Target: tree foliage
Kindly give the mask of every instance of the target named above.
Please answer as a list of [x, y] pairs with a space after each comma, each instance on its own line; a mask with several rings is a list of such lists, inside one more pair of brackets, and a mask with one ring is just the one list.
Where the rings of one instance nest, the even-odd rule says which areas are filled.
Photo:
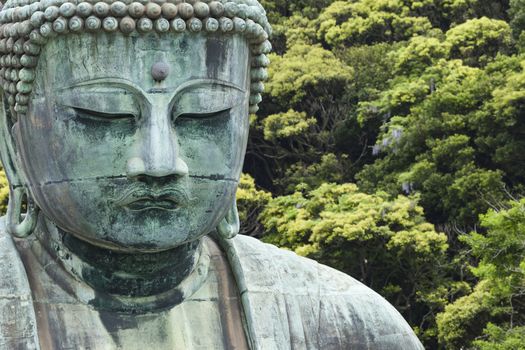
[[[440, 303], [435, 288], [436, 281], [443, 281], [443, 272], [434, 267], [446, 264], [447, 239], [445, 235], [435, 231], [434, 226], [425, 221], [422, 208], [417, 204], [417, 199], [401, 196], [391, 199], [384, 191], [371, 195], [360, 192], [355, 184], [343, 184], [325, 183], [314, 189], [297, 191], [290, 195], [273, 198], [263, 210], [260, 219], [266, 230], [264, 239], [268, 241], [337, 268], [353, 276], [389, 297], [392, 302], [409, 317], [420, 312], [432, 314]], [[420, 322], [422, 331], [432, 329], [432, 319], [418, 320], [417, 316], [411, 320]], [[433, 300], [435, 305], [428, 301]]]
[[405, 40], [415, 35], [425, 33], [433, 27], [428, 18], [416, 14], [413, 10], [418, 5], [400, 0], [363, 0], [361, 1], [336, 1], [326, 8], [318, 18], [318, 38], [332, 46], [344, 46], [358, 44], [371, 44], [379, 42], [389, 42]]
[[4, 214], [7, 210], [8, 199], [9, 195], [9, 186], [3, 169], [0, 166], [0, 213]]
[[512, 49], [512, 41], [511, 28], [507, 22], [500, 20], [490, 19], [486, 17], [469, 20], [450, 29], [446, 34], [446, 42], [450, 48], [450, 56], [453, 58], [461, 58], [466, 63], [472, 65], [482, 65], [495, 57], [499, 53], [508, 54]]
[[[525, 68], [524, 0], [428, 0], [274, 1], [266, 0], [275, 30], [270, 80], [262, 107], [252, 125], [245, 170], [254, 177], [255, 183], [271, 193], [273, 197], [263, 207], [258, 219], [263, 238], [348, 272], [381, 292], [407, 317], [429, 349], [442, 347], [487, 349], [499, 343], [502, 349], [511, 348], [522, 339], [525, 323], [518, 317], [502, 322], [507, 304], [479, 271], [470, 267], [479, 266], [482, 259], [464, 233], [474, 231], [484, 238], [495, 229], [487, 224], [485, 213], [506, 203], [510, 195], [517, 197], [524, 192], [525, 137]], [[389, 223], [391, 211], [380, 211], [384, 207], [396, 209], [406, 220], [395, 225]], [[432, 264], [436, 270], [416, 281], [413, 277]], [[493, 241], [496, 247], [502, 247], [503, 239]], [[510, 271], [499, 271], [501, 276], [509, 276]], [[423, 249], [430, 247], [424, 254], [414, 248]], [[368, 269], [362, 270], [364, 260]]]
[[487, 214], [481, 216], [481, 224], [486, 229], [486, 233], [474, 232], [460, 238], [471, 248], [473, 256], [477, 257], [479, 262], [471, 267], [473, 273], [479, 280], [472, 293], [456, 301], [445, 308], [445, 312], [438, 316], [438, 323], [442, 340], [450, 349], [461, 349], [465, 344], [475, 346], [481, 349], [520, 349], [525, 348], [523, 344], [525, 324], [525, 249], [523, 242], [523, 234], [525, 230], [525, 199], [509, 201], [503, 209], [490, 209]]
[[264, 232], [258, 219], [261, 212], [271, 199], [271, 194], [268, 192], [256, 187], [254, 179], [249, 174], [242, 174], [240, 180], [237, 191], [236, 198], [239, 211], [239, 218], [242, 223], [242, 234], [248, 234], [254, 236], [259, 236]]
[[268, 93], [275, 98], [292, 105], [303, 101], [303, 99], [313, 96], [319, 92], [318, 88], [325, 88], [336, 89], [343, 86], [352, 78], [352, 69], [338, 60], [333, 53], [318, 46], [303, 44], [299, 43], [292, 46], [282, 57], [274, 54], [270, 56], [272, 63], [269, 72], [271, 79], [266, 85]]

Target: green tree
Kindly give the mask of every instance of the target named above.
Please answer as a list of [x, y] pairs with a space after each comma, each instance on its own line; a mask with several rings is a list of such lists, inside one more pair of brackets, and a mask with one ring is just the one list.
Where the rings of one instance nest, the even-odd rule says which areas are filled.
[[257, 237], [264, 235], [264, 229], [258, 219], [261, 212], [271, 199], [271, 194], [268, 192], [258, 188], [257, 187], [253, 178], [247, 174], [242, 174], [239, 183], [236, 196], [240, 222], [241, 222], [241, 234], [246, 234]]
[[421, 313], [430, 315], [441, 307], [447, 290], [435, 288], [441, 284], [445, 284], [444, 271], [435, 268], [446, 263], [447, 237], [435, 231], [433, 226], [425, 221], [422, 208], [417, 204], [417, 199], [401, 196], [391, 200], [386, 193], [381, 192], [371, 195], [360, 192], [355, 184], [323, 184], [316, 189], [299, 191], [290, 195], [273, 198], [261, 213], [260, 219], [266, 230], [264, 240], [295, 251], [299, 254], [310, 257], [348, 273], [385, 295], [411, 321], [416, 323], [424, 336], [424, 330], [433, 329], [433, 317], [421, 318]]
[[0, 214], [3, 215], [6, 213], [7, 209], [8, 200], [9, 194], [9, 186], [5, 174], [4, 170], [0, 167]]
[[[344, 270], [355, 276], [380, 276], [363, 280], [389, 298], [404, 314], [422, 337], [427, 349], [437, 348], [438, 329], [435, 325], [436, 313], [462, 306], [453, 302], [459, 298], [472, 308], [457, 317], [450, 316], [449, 341], [441, 341], [452, 346], [489, 348], [505, 337], [501, 344], [514, 344], [521, 335], [518, 327], [510, 328], [493, 317], [492, 296], [468, 266], [475, 266], [480, 257], [472, 254], [472, 248], [458, 237], [476, 227], [482, 235], [487, 228], [480, 228], [479, 216], [495, 204], [504, 203], [509, 194], [522, 193], [524, 189], [525, 133], [522, 55], [522, 0], [503, 1], [481, 0], [422, 0], [282, 1], [267, 1], [275, 30], [270, 80], [261, 111], [253, 118], [245, 171], [253, 175], [256, 184], [271, 192], [273, 198], [263, 205], [258, 226], [272, 241]], [[333, 195], [328, 189], [340, 191], [355, 182], [365, 202], [375, 200], [393, 204], [401, 198], [417, 198], [417, 205], [424, 209], [426, 219], [447, 235], [448, 250], [440, 256], [435, 280], [423, 287], [410, 277], [419, 269], [411, 264], [402, 274], [397, 267], [386, 284], [383, 271], [372, 268], [373, 274], [363, 274], [354, 242], [367, 253], [367, 266], [394, 266], [394, 247], [386, 244], [384, 219], [362, 208], [319, 209], [323, 216], [307, 208], [321, 205], [321, 194], [329, 198], [351, 197], [349, 188], [344, 194]], [[345, 221], [334, 214], [338, 209], [343, 217], [359, 212], [369, 219], [370, 237], [384, 239], [375, 245], [343, 236], [338, 225]], [[418, 244], [420, 235], [399, 235], [404, 243]], [[479, 304], [487, 292], [492, 297]], [[480, 328], [476, 326], [477, 317], [482, 320]]]
[[[523, 128], [520, 116], [520, 58], [501, 56], [482, 69], [467, 66], [458, 60], [438, 59], [422, 73], [415, 77], [401, 77], [392, 80], [390, 89], [383, 91], [375, 101], [361, 102], [361, 119], [382, 118], [387, 112], [393, 115], [385, 124], [376, 146], [379, 157], [373, 164], [366, 165], [358, 175], [359, 183], [363, 189], [371, 192], [379, 187], [393, 194], [416, 191], [421, 193], [421, 202], [431, 222], [442, 225], [447, 223], [467, 227], [473, 227], [478, 221], [478, 216], [489, 208], [489, 201], [496, 202], [505, 199], [505, 186], [514, 186], [522, 181], [523, 169], [519, 169], [515, 161], [522, 158], [522, 136]], [[407, 84], [411, 84], [413, 88], [407, 89]]]
[[318, 38], [332, 46], [347, 46], [357, 44], [371, 44], [379, 42], [391, 42], [405, 40], [417, 34], [424, 34], [432, 28], [430, 21], [425, 17], [418, 16], [410, 10], [402, 0], [362, 0], [353, 2], [339, 1], [334, 2], [321, 13], [318, 19]]
[[272, 64], [269, 70], [270, 80], [266, 85], [268, 93], [282, 103], [292, 105], [305, 102], [304, 100], [310, 98], [314, 99], [316, 94], [321, 92], [329, 94], [337, 89], [344, 88], [344, 84], [348, 82], [352, 77], [352, 69], [337, 59], [333, 53], [316, 45], [309, 45], [300, 43], [289, 48], [285, 55], [281, 56], [275, 55], [270, 55]]
[[510, 0], [509, 9], [508, 14], [509, 12], [510, 20], [509, 24], [512, 30], [513, 36], [519, 43], [519, 47], [522, 49], [524, 48], [525, 40], [525, 36], [522, 35], [523, 31], [525, 28], [525, 0]]
[[523, 233], [525, 229], [525, 199], [509, 201], [505, 208], [488, 210], [487, 214], [481, 216], [482, 226], [486, 229], [486, 233], [473, 232], [461, 238], [472, 250], [472, 254], [479, 259], [479, 263], [471, 268], [474, 275], [478, 277], [479, 281], [471, 294], [459, 299], [445, 308], [445, 312], [438, 316], [439, 336], [444, 345], [452, 349], [459, 349], [465, 346], [474, 346], [480, 349], [524, 349], [523, 343], [525, 326], [525, 248], [523, 244]]
[[491, 19], [483, 16], [482, 18], [469, 20], [450, 29], [446, 34], [446, 43], [450, 45], [450, 54], [452, 58], [461, 58], [467, 64], [475, 66], [483, 65], [492, 60], [498, 54], [507, 54], [511, 52], [513, 43], [510, 26], [506, 21]]
[[271, 55], [272, 65], [269, 71], [270, 79], [267, 85], [267, 102], [252, 125], [251, 135], [247, 158], [247, 166], [256, 179], [266, 178], [268, 182], [262, 181], [263, 186], [270, 189], [276, 186], [287, 188], [287, 184], [273, 181], [277, 178], [283, 178], [289, 168], [295, 164], [303, 164], [310, 165], [321, 160], [325, 153], [334, 153], [335, 137], [337, 131], [346, 118], [346, 104], [343, 99], [348, 82], [352, 79], [353, 69], [345, 64], [331, 52], [318, 45], [299, 43], [292, 46], [283, 56]]

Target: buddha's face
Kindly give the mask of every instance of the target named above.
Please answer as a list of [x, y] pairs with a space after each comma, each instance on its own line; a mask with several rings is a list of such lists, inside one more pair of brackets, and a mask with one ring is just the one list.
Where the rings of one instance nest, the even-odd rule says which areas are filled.
[[14, 130], [17, 146], [34, 199], [46, 217], [67, 232], [99, 246], [127, 251], [156, 251], [168, 249], [200, 237], [210, 232], [224, 216], [233, 201], [245, 151], [248, 129], [249, 48], [242, 36], [216, 36], [200, 34], [159, 34], [128, 36], [100, 33], [96, 34], [66, 35], [52, 39], [41, 54], [27, 116], [20, 119]]

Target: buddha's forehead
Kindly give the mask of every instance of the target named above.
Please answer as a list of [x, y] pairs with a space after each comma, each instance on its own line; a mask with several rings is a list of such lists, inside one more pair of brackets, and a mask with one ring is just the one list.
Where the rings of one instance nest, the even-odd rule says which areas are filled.
[[[77, 85], [87, 81], [102, 81], [109, 79], [128, 81], [146, 91], [157, 89], [176, 89], [189, 81], [207, 79], [223, 81], [246, 90], [249, 79], [249, 47], [243, 36], [233, 35], [225, 36], [190, 33], [174, 34], [158, 34], [127, 36], [116, 33], [99, 33], [97, 34], [69, 35], [56, 37], [47, 44], [40, 57], [36, 83], [45, 89], [37, 88], [34, 92], [38, 94], [44, 91], [56, 91]], [[170, 69], [164, 81], [155, 81], [152, 74], [152, 66], [161, 62]]]

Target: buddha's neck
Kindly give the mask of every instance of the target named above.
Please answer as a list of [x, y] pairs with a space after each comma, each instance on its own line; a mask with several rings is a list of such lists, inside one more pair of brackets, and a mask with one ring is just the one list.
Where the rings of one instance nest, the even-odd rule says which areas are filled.
[[[195, 292], [203, 282], [206, 276], [209, 263], [209, 258], [202, 240], [193, 241], [170, 250], [156, 253], [122, 253], [98, 247], [83, 241], [61, 230], [48, 221], [40, 220], [37, 231], [37, 245], [43, 246], [49, 255], [61, 263], [56, 268], [61, 268], [71, 274], [83, 284], [87, 284], [93, 291], [92, 296], [85, 301], [95, 307], [123, 312], [146, 312], [176, 305]], [[80, 293], [73, 291], [81, 299], [86, 295], [85, 290]], [[63, 272], [54, 271], [55, 274]]]

